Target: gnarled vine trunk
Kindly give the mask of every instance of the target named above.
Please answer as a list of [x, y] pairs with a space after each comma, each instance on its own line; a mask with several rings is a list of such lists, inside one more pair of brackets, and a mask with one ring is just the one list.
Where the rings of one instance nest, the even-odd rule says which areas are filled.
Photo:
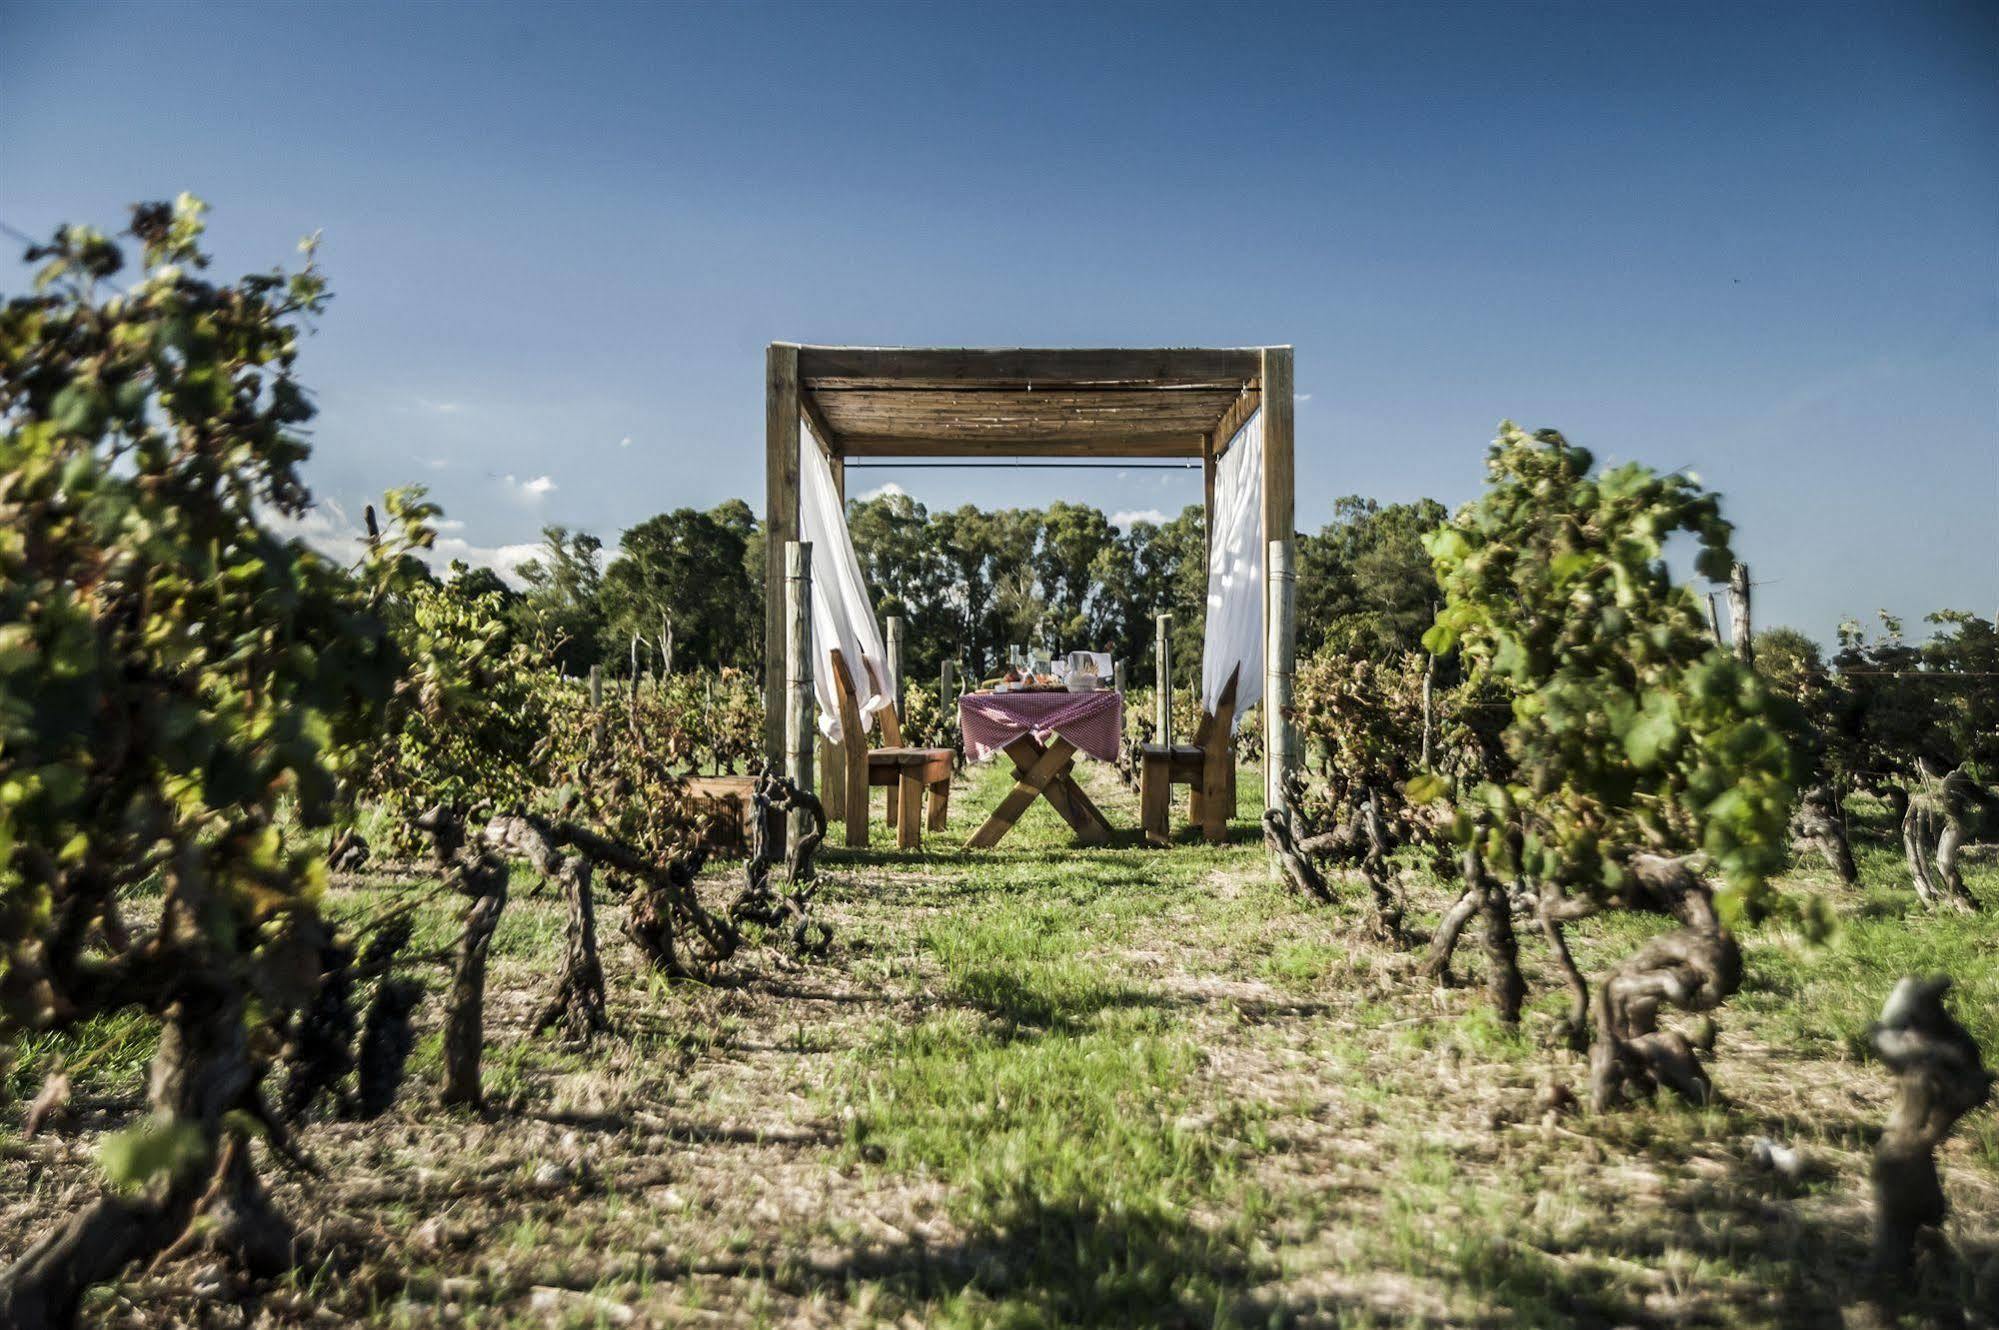
[[1673, 858], [1641, 854], [1633, 856], [1630, 869], [1649, 902], [1679, 921], [1681, 928], [1651, 940], [1597, 982], [1594, 1003], [1595, 1028], [1590, 1057], [1592, 1109], [1602, 1112], [1631, 1096], [1648, 1097], [1663, 1087], [1694, 1103], [1707, 1103], [1714, 1091], [1693, 1043], [1677, 1031], [1659, 1028], [1660, 1010], [1669, 1004], [1691, 1012], [1711, 1011], [1741, 986], [1742, 964], [1739, 948], [1714, 912], [1711, 892], [1683, 857]]
[[1878, 1272], [1895, 1280], [1906, 1278], [1912, 1268], [1916, 1236], [1921, 1229], [1940, 1225], [1947, 1211], [1934, 1151], [1962, 1116], [1988, 1101], [1995, 1078], [1984, 1069], [1978, 1045], [1942, 1006], [1950, 981], [1940, 976], [1925, 980], [1903, 978], [1888, 999], [1869, 1039], [1874, 1051], [1897, 1076], [1896, 1097], [1885, 1129], [1876, 1149], [1872, 1169], [1875, 1196], [1874, 1257]]
[[1794, 839], [1817, 849], [1844, 885], [1855, 885], [1858, 881], [1857, 868], [1853, 856], [1844, 811], [1837, 793], [1830, 783], [1820, 782], [1801, 792], [1791, 820], [1791, 832]]
[[1906, 860], [1919, 898], [1929, 907], [1973, 911], [1979, 906], [1964, 884], [1958, 859], [1963, 845], [1975, 834], [1999, 832], [1999, 797], [1979, 787], [1961, 767], [1944, 774], [1933, 786], [1909, 798], [1902, 821]]
[[524, 855], [545, 880], [561, 883], [566, 909], [564, 956], [555, 993], [538, 1014], [535, 1025], [538, 1033], [560, 1022], [571, 1037], [582, 1041], [609, 1029], [605, 980], [597, 940], [592, 862], [582, 854], [560, 854], [545, 824], [534, 817], [495, 818], [488, 828], [488, 838]]
[[134, 1195], [103, 1194], [33, 1246], [0, 1279], [0, 1324], [20, 1330], [41, 1330], [72, 1325], [83, 1295], [94, 1285], [116, 1278], [128, 1265], [199, 1246], [224, 1252], [254, 1274], [273, 1275], [290, 1264], [293, 1242], [291, 1226], [269, 1205], [250, 1165], [247, 1140], [224, 1126], [224, 1116], [239, 1109], [270, 1123], [256, 1089], [258, 1071], [250, 1056], [241, 989], [196, 970], [188, 974], [169, 1006], [152, 1066], [148, 1095], [158, 1128], [193, 1128], [181, 1166]]
[[433, 857], [447, 885], [469, 899], [447, 998], [443, 1034], [443, 1078], [439, 1100], [448, 1105], [478, 1106], [484, 1103], [480, 1069], [484, 1042], [483, 1005], [487, 962], [492, 939], [507, 899], [508, 871], [506, 862], [488, 849], [466, 846], [462, 817], [453, 811], [438, 805], [421, 816], [416, 823], [431, 839]]

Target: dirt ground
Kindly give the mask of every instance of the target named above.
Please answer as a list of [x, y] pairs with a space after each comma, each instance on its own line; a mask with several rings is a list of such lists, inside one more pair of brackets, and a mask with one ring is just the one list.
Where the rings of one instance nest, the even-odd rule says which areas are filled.
[[[439, 1108], [435, 1001], [401, 1103], [381, 1121], [317, 1121], [302, 1133], [318, 1177], [265, 1167], [276, 1198], [309, 1237], [311, 1260], [291, 1281], [256, 1285], [201, 1259], [139, 1272], [89, 1302], [86, 1325], [1353, 1325], [1993, 1325], [1999, 1301], [1999, 1131], [1991, 1108], [1967, 1120], [1943, 1157], [1953, 1214], [1912, 1289], [1869, 1304], [1867, 1163], [1890, 1094], [1887, 1073], [1857, 1056], [1858, 1033], [1901, 969], [1958, 974], [1957, 1006], [1989, 1023], [1999, 996], [1999, 930], [1908, 915], [1880, 883], [1836, 901], [1854, 929], [1819, 952], [1774, 927], [1749, 937], [1751, 983], [1724, 1011], [1712, 1072], [1726, 1102], [1700, 1110], [1666, 1103], [1595, 1118], [1572, 1105], [1584, 1069], [1553, 1031], [1561, 997], [1537, 945], [1526, 944], [1535, 997], [1522, 1031], [1502, 1029], [1484, 1008], [1475, 942], [1462, 949], [1457, 987], [1419, 980], [1413, 951], [1363, 941], [1360, 904], [1330, 909], [1284, 893], [1245, 826], [1229, 848], [1070, 850], [1044, 807], [992, 855], [958, 848], [999, 787], [982, 771], [954, 796], [953, 823], [924, 856], [828, 854], [817, 909], [837, 939], [829, 958], [798, 961], [775, 939], [746, 948], [716, 984], [665, 983], [641, 973], [610, 902], [601, 921], [616, 1032], [585, 1047], [530, 1032], [560, 951], [560, 901], [520, 880], [496, 947], [488, 1007], [487, 1112]], [[139, 1109], [144, 1048], [131, 1040], [84, 1073], [70, 1118], [33, 1139], [0, 1144], [0, 1252], [8, 1257], [91, 1192], [100, 1137]], [[1643, 926], [1607, 920], [1584, 930], [1578, 950], [1587, 970], [1630, 947]], [[1098, 768], [1091, 789], [1120, 827], [1136, 822], [1132, 799]], [[1447, 901], [1440, 885], [1409, 880], [1412, 923], [1426, 926]], [[386, 888], [356, 879], [342, 895], [362, 903]], [[725, 871], [703, 885], [720, 902], [736, 885]]]

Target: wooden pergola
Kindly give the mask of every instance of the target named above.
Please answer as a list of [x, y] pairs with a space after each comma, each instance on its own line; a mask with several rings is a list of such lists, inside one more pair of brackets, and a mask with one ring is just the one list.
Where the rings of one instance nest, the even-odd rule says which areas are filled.
[[[1265, 539], [1290, 541], [1294, 528], [1293, 356], [1292, 347], [1135, 349], [933, 349], [842, 347], [772, 343], [767, 354], [765, 748], [775, 767], [785, 749], [784, 565], [786, 543], [798, 539], [800, 422], [826, 456], [843, 500], [848, 458], [955, 459], [1201, 459], [1208, 531], [1212, 537], [1216, 464], [1251, 413], [1263, 408], [1262, 516]], [[1288, 569], [1273, 577], [1266, 543], [1264, 578], [1267, 677], [1266, 700], [1288, 696], [1293, 654], [1289, 613], [1273, 615], [1271, 596], [1288, 593]], [[1293, 762], [1278, 706], [1265, 705], [1267, 794]]]

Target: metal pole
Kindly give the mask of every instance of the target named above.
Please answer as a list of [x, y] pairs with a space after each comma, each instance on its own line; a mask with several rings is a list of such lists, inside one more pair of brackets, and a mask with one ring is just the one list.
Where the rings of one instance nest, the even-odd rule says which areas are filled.
[[1170, 747], [1173, 741], [1172, 694], [1172, 677], [1170, 647], [1170, 628], [1172, 616], [1166, 613], [1156, 614], [1155, 665], [1155, 742]]

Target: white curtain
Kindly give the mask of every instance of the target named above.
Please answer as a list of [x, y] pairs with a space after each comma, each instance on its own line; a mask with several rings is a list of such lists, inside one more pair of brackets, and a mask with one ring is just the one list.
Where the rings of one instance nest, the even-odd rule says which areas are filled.
[[851, 540], [843, 502], [834, 483], [829, 464], [804, 421], [800, 425], [799, 538], [812, 545], [811, 626], [814, 649], [814, 683], [820, 731], [834, 743], [843, 739], [830, 652], [837, 647], [854, 682], [864, 730], [873, 728], [874, 716], [890, 701], [879, 682], [887, 679], [885, 646]]
[[1201, 699], [1204, 712], [1213, 715], [1231, 673], [1239, 670], [1235, 699], [1235, 723], [1261, 699], [1264, 681], [1263, 484], [1263, 426], [1260, 410], [1252, 414], [1231, 441], [1217, 467], [1210, 551]]

